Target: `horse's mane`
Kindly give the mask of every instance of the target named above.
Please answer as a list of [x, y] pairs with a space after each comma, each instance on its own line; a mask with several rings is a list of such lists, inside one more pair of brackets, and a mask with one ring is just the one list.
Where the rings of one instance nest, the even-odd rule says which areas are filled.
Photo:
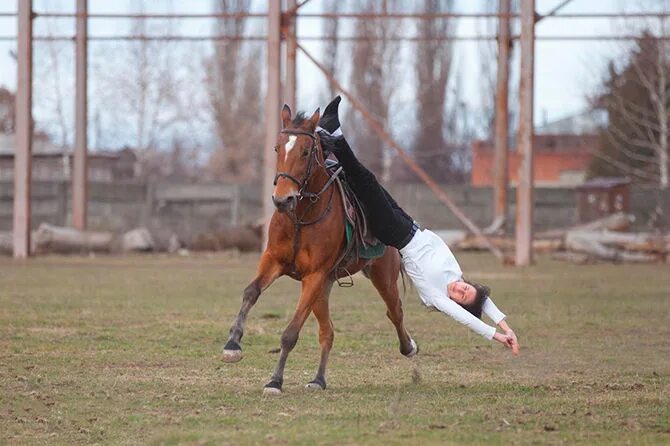
[[301, 111], [299, 111], [293, 119], [292, 123], [292, 127], [297, 128], [301, 127], [302, 125], [307, 119], [305, 115], [305, 112]]

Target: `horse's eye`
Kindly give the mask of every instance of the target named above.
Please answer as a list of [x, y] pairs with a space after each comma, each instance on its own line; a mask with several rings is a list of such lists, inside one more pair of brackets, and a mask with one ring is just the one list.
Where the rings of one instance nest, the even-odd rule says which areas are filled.
[[303, 159], [305, 157], [309, 154], [309, 148], [307, 148], [303, 150], [302, 155]]
[[273, 147], [275, 153], [279, 152], [278, 151], [279, 146], [277, 145]]

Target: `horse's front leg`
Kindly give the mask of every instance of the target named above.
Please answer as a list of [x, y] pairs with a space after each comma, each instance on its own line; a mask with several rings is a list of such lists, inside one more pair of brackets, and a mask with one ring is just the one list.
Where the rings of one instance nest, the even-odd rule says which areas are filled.
[[334, 333], [332, 321], [329, 312], [329, 296], [332, 285], [332, 280], [322, 294], [314, 303], [312, 311], [317, 319], [319, 326], [319, 341], [321, 348], [321, 356], [319, 366], [315, 378], [305, 386], [308, 388], [324, 390], [326, 387], [326, 372], [329, 354], [332, 348], [334, 337]]
[[303, 278], [301, 295], [298, 301], [297, 307], [293, 317], [284, 332], [281, 338], [281, 348], [280, 357], [270, 382], [264, 386], [264, 394], [280, 394], [282, 387], [284, 370], [288, 355], [296, 345], [300, 331], [305, 321], [312, 310], [315, 301], [324, 294], [324, 293], [332, 283], [327, 279], [327, 275], [321, 272], [312, 274]]
[[244, 324], [250, 310], [257, 301], [262, 291], [271, 285], [273, 281], [281, 275], [283, 269], [281, 264], [274, 259], [265, 251], [260, 260], [256, 277], [244, 290], [241, 307], [237, 316], [229, 332], [229, 338], [223, 349], [223, 360], [226, 362], [237, 362], [242, 359], [242, 353], [240, 342], [244, 331]]

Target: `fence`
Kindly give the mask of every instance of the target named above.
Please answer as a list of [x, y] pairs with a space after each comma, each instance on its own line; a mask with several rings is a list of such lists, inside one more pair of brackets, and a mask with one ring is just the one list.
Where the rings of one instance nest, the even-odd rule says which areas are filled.
[[[120, 232], [139, 226], [146, 226], [153, 230], [168, 230], [187, 240], [198, 234], [260, 218], [260, 205], [257, 191], [250, 193], [237, 185], [211, 184], [179, 184], [122, 182], [118, 183], [89, 183], [89, 228]], [[33, 229], [43, 222], [70, 227], [72, 195], [70, 182], [33, 182], [32, 193], [32, 219]], [[12, 196], [13, 183], [0, 181], [0, 230], [12, 230]]]
[[[139, 226], [145, 226], [151, 229], [174, 232], [185, 240], [190, 240], [198, 234], [217, 230], [224, 227], [255, 222], [262, 216], [260, 184], [231, 185], [221, 184], [187, 184], [122, 182], [118, 183], [91, 183], [89, 191], [89, 228], [120, 232]], [[463, 228], [456, 217], [447, 210], [424, 184], [396, 184], [389, 187], [391, 193], [408, 212], [425, 226], [437, 229]], [[34, 182], [32, 191], [33, 201], [33, 228], [44, 222], [64, 226], [71, 224], [71, 188], [69, 182]], [[537, 188], [535, 199], [535, 229], [539, 231], [552, 228], [566, 227], [577, 223], [576, 192], [572, 189]], [[491, 188], [458, 185], [445, 187], [459, 207], [481, 227], [488, 225], [493, 219], [492, 201], [493, 195]], [[662, 194], [654, 189], [637, 186], [631, 190], [631, 212], [636, 215], [636, 229], [645, 230], [651, 214], [659, 202], [666, 215], [670, 215], [670, 194]], [[12, 182], [0, 182], [0, 230], [12, 230]], [[515, 213], [514, 190], [509, 194], [511, 214]]]

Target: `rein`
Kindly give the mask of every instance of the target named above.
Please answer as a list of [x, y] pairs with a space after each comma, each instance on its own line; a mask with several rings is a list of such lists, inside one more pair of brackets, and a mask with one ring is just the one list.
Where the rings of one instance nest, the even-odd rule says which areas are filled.
[[326, 170], [324, 165], [319, 162], [317, 155], [318, 143], [315, 134], [300, 130], [294, 130], [284, 129], [280, 133], [292, 135], [302, 135], [309, 136], [312, 140], [307, 168], [304, 178], [301, 181], [292, 175], [286, 172], [277, 172], [274, 179], [274, 186], [280, 178], [286, 178], [295, 183], [299, 187], [297, 199], [299, 203], [304, 198], [309, 199], [310, 203], [299, 218], [294, 210], [289, 215], [294, 224], [293, 253], [293, 257], [291, 262], [293, 267], [293, 274], [296, 274], [296, 267], [295, 263], [299, 247], [300, 237], [300, 229], [305, 226], [313, 225], [323, 220], [332, 208], [332, 201], [334, 194], [334, 188], [331, 190], [326, 207], [318, 217], [308, 221], [304, 220], [305, 217], [318, 201], [326, 190], [330, 188], [341, 171], [341, 167], [333, 174], [319, 191], [315, 193], [306, 190], [307, 186], [312, 174], [314, 163]]

